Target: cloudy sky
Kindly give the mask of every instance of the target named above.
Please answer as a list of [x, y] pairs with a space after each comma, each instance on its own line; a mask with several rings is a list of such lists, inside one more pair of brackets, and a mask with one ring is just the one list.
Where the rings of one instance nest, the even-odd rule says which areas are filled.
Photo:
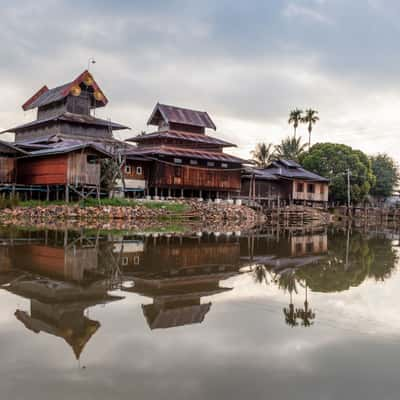
[[[245, 1], [207, 0], [155, 0], [105, 1], [49, 0], [12, 2], [0, 0], [1, 25], [0, 68], [0, 130], [31, 120], [34, 116], [21, 110], [20, 105], [44, 84], [52, 87], [74, 79], [87, 65], [87, 59], [93, 55], [97, 61], [91, 70], [111, 102], [100, 114], [132, 127], [132, 132], [120, 135], [124, 138], [148, 129], [146, 121], [155, 103], [159, 101], [208, 111], [216, 123], [218, 137], [238, 143], [239, 148], [233, 151], [245, 157], [258, 141], [277, 143], [291, 132], [286, 120], [290, 109], [312, 107], [319, 110], [321, 119], [313, 134], [313, 141], [327, 141], [345, 143], [370, 153], [387, 152], [400, 162], [400, 72], [400, 54], [398, 40], [400, 29], [400, 3], [396, 0], [252, 0]], [[303, 127], [300, 132], [306, 140], [306, 131]]]

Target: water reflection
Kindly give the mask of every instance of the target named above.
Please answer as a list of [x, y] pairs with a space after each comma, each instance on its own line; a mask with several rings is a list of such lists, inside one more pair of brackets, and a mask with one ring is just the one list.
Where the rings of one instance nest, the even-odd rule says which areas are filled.
[[[196, 232], [191, 235], [167, 234], [136, 234], [79, 230], [75, 231], [48, 230], [44, 231], [14, 230], [0, 230], [0, 283], [3, 290], [30, 301], [30, 308], [15, 310], [15, 316], [26, 328], [35, 333], [43, 332], [63, 339], [71, 347], [78, 360], [86, 344], [101, 327], [101, 322], [89, 318], [89, 309], [96, 305], [123, 300], [125, 296], [141, 296], [143, 320], [151, 330], [174, 328], [202, 323], [212, 311], [212, 302], [224, 294], [234, 290], [231, 277], [250, 276], [257, 285], [264, 285], [267, 291], [274, 287], [287, 294], [288, 305], [282, 308], [284, 322], [291, 327], [312, 327], [317, 319], [317, 314], [311, 304], [310, 293], [340, 292], [358, 286], [369, 277], [379, 282], [390, 278], [398, 258], [391, 238], [384, 234], [362, 234], [358, 232], [321, 228], [310, 232], [266, 229], [252, 234], [231, 233], [225, 234]], [[303, 296], [303, 300], [297, 306], [293, 299], [295, 294]]]

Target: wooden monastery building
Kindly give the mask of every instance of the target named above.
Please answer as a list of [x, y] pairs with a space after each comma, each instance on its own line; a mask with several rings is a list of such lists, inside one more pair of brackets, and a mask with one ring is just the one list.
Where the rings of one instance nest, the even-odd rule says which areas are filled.
[[249, 198], [253, 200], [296, 202], [326, 202], [328, 198], [328, 180], [303, 169], [299, 164], [284, 160], [276, 161], [264, 169], [245, 167], [246, 161], [224, 152], [224, 148], [237, 147], [233, 144], [208, 134], [209, 130], [216, 130], [216, 126], [207, 112], [157, 103], [148, 120], [148, 125], [157, 127], [154, 132], [141, 134], [124, 141], [115, 139], [112, 132], [129, 128], [124, 125], [96, 117], [96, 110], [107, 105], [108, 100], [90, 72], [85, 71], [72, 81], [51, 89], [45, 85], [23, 104], [23, 111], [36, 110], [36, 118], [32, 121], [6, 130], [0, 133], [12, 132], [16, 140], [12, 143], [0, 141], [0, 192], [20, 192], [26, 196], [49, 200], [85, 198], [90, 195], [108, 195], [100, 190], [104, 183], [101, 168], [102, 160], [109, 159], [116, 183], [114, 193], [122, 196], [139, 197], [150, 196], [155, 198], [193, 197], [207, 199]]
[[[105, 106], [109, 102], [89, 71], [85, 71], [74, 80], [66, 84], [50, 89], [45, 85], [21, 106], [25, 111], [37, 109], [36, 120], [7, 130], [1, 133], [10, 132], [15, 133], [15, 143], [8, 145], [8, 155], [14, 150], [14, 154], [20, 157], [12, 162], [8, 160], [7, 168], [13, 173], [13, 180], [9, 176], [1, 177], [0, 184], [13, 183], [18, 186], [11, 189], [24, 191], [28, 185], [30, 191], [47, 192], [47, 198], [63, 196], [67, 201], [70, 195], [79, 195], [86, 192], [99, 192], [101, 181], [100, 159], [111, 157], [121, 143], [113, 138], [113, 130], [127, 129], [127, 127], [113, 122], [98, 118], [93, 115], [97, 108]], [[6, 146], [3, 141], [0, 150], [0, 158], [4, 160], [3, 156]]]
[[[224, 147], [235, 147], [234, 144], [210, 136], [206, 133], [207, 129], [216, 130], [216, 126], [207, 112], [193, 110], [157, 103], [148, 121], [148, 125], [156, 126], [157, 130], [152, 133], [138, 135], [126, 141], [137, 143], [137, 148], [129, 150], [126, 154], [127, 162], [125, 171], [128, 184], [136, 185], [138, 180], [147, 180], [146, 193], [151, 196], [176, 197], [227, 198], [234, 196], [239, 196], [241, 187], [241, 170], [244, 160], [223, 152]], [[146, 162], [140, 163], [140, 158]]]

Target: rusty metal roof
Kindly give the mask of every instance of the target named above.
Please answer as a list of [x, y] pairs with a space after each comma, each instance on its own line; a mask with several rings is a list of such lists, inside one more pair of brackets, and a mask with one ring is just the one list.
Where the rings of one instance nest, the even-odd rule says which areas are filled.
[[157, 103], [148, 121], [147, 125], [159, 125], [160, 118], [164, 120], [167, 123], [171, 122], [199, 127], [209, 128], [215, 130], [217, 129], [214, 123], [211, 119], [207, 112], [194, 110], [175, 106]]
[[131, 142], [141, 143], [153, 139], [174, 139], [191, 142], [214, 145], [224, 147], [236, 147], [236, 145], [226, 141], [208, 136], [203, 134], [190, 133], [173, 130], [164, 130], [142, 135], [139, 135], [125, 140]]
[[39, 107], [56, 102], [63, 99], [69, 95], [71, 90], [74, 86], [79, 85], [84, 82], [86, 78], [90, 77], [92, 81], [91, 87], [102, 94], [102, 100], [96, 102], [100, 106], [104, 106], [109, 102], [105, 96], [91, 74], [86, 70], [81, 74], [74, 80], [65, 84], [58, 86], [54, 88], [50, 89], [45, 85], [29, 99], [24, 103], [22, 107], [25, 111]]
[[147, 146], [139, 147], [135, 149], [128, 152], [127, 155], [140, 155], [153, 156], [158, 157], [159, 155], [168, 156], [174, 156], [188, 158], [209, 160], [213, 161], [228, 162], [239, 164], [245, 163], [246, 161], [237, 157], [225, 153], [219, 152], [204, 151], [198, 150], [188, 149], [161, 145], [163, 146], [153, 146], [155, 147]]
[[49, 122], [62, 121], [74, 123], [81, 124], [96, 126], [102, 126], [109, 127], [113, 130], [131, 129], [129, 127], [110, 121], [98, 118], [88, 115], [76, 114], [68, 112], [65, 112], [60, 115], [38, 120], [32, 121], [28, 123], [20, 125], [16, 127], [5, 130], [0, 133], [1, 134], [8, 132], [17, 132], [24, 129], [45, 124]]

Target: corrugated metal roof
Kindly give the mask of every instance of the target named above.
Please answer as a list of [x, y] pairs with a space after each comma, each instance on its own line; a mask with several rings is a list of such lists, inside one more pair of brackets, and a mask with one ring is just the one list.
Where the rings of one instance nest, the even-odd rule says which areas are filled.
[[15, 144], [13, 143], [8, 142], [4, 141], [0, 141], [0, 153], [4, 152], [14, 154], [27, 154], [27, 152], [15, 146]]
[[203, 134], [190, 133], [177, 131], [173, 130], [167, 130], [163, 131], [159, 131], [143, 135], [139, 135], [125, 140], [138, 143], [153, 139], [175, 139], [199, 143], [216, 145], [224, 147], [236, 147], [236, 145], [226, 141], [208, 136]]
[[34, 157], [54, 155], [61, 154], [69, 153], [75, 151], [84, 149], [89, 148], [101, 153], [107, 156], [110, 156], [110, 154], [104, 150], [101, 146], [99, 146], [95, 143], [84, 143], [77, 141], [62, 141], [46, 148], [29, 152], [25, 157]]
[[79, 85], [89, 76], [93, 82], [91, 86], [95, 90], [100, 92], [103, 96], [102, 100], [96, 102], [103, 106], [104, 106], [109, 102], [91, 74], [86, 70], [81, 74], [74, 80], [65, 84], [56, 87], [48, 90], [47, 86], [44, 86], [29, 99], [23, 104], [22, 108], [25, 110], [33, 109], [39, 107], [58, 101], [68, 96], [73, 86]]
[[180, 148], [169, 146], [156, 146], [152, 147], [148, 147], [140, 147], [127, 153], [127, 155], [139, 155], [158, 156], [160, 155], [181, 157], [197, 159], [202, 159], [215, 161], [228, 162], [241, 164], [247, 161], [225, 153], [219, 152], [213, 152], [196, 150]]
[[157, 103], [148, 121], [148, 125], [158, 125], [158, 121], [159, 119], [158, 114], [160, 114], [164, 121], [168, 123], [168, 122], [177, 123], [200, 127], [208, 128], [216, 130], [216, 126], [210, 117], [207, 112], [189, 109], [175, 106]]
[[111, 127], [112, 130], [130, 129], [129, 127], [113, 122], [87, 115], [77, 114], [66, 112], [65, 113], [55, 116], [44, 119], [32, 121], [28, 123], [20, 125], [16, 127], [0, 132], [0, 134], [11, 132], [17, 132], [24, 129], [45, 124], [49, 122], [58, 121], [63, 121], [68, 122], [88, 125], [95, 126], [102, 126]]
[[329, 179], [323, 177], [316, 174], [305, 169], [299, 164], [293, 161], [283, 160], [278, 160], [271, 163], [266, 169], [270, 173], [284, 178], [293, 179], [300, 179], [313, 181], [320, 182], [329, 182]]
[[242, 178], [246, 178], [251, 179], [254, 175], [257, 179], [264, 180], [268, 180], [277, 181], [279, 178], [274, 174], [267, 169], [251, 168], [247, 168], [242, 176]]

